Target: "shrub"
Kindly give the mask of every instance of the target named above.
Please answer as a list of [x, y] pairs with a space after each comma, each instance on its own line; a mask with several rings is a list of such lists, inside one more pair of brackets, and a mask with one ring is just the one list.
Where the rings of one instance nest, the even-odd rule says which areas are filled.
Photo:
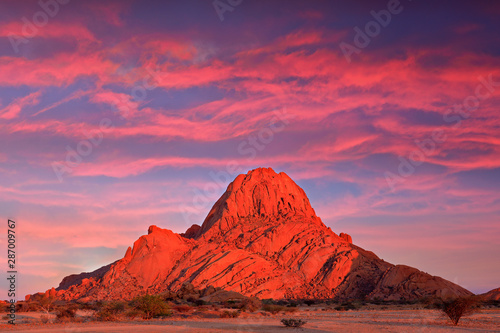
[[484, 305], [490, 307], [500, 307], [500, 300], [487, 300], [483, 302]]
[[231, 311], [225, 310], [227, 311], [223, 311], [220, 315], [221, 318], [233, 318], [240, 317], [238, 316], [242, 313], [239, 311]]
[[45, 315], [41, 315], [40, 317], [40, 321], [44, 324], [48, 323], [50, 321], [49, 316], [44, 314]]
[[141, 316], [141, 317], [145, 314], [141, 311], [136, 309], [131, 309], [125, 313], [125, 316], [130, 319], [136, 319], [134, 318]]
[[336, 307], [335, 306], [335, 310], [339, 311], [356, 310], [360, 307], [355, 304], [350, 302], [345, 302], [340, 305]]
[[55, 299], [54, 297], [43, 297], [38, 301], [40, 308], [48, 314], [54, 307]]
[[77, 303], [78, 308], [82, 310], [86, 310], [99, 311], [105, 305], [104, 302], [100, 301], [93, 301], [95, 302], [81, 303]]
[[291, 319], [281, 319], [282, 324], [286, 326], [287, 327], [294, 327], [299, 328], [306, 324], [307, 322], [301, 319], [295, 319], [289, 318]]
[[454, 325], [458, 325], [459, 320], [463, 316], [471, 314], [477, 311], [478, 302], [476, 298], [470, 297], [463, 297], [448, 301], [443, 301], [442, 310], [450, 319]]
[[124, 302], [120, 301], [115, 301], [108, 303], [104, 306], [107, 308], [114, 314], [118, 314], [124, 312], [126, 305]]
[[233, 309], [240, 309], [241, 305], [241, 303], [240, 301], [232, 300], [228, 300], [222, 303], [223, 307]]
[[305, 300], [304, 303], [309, 306], [314, 305], [315, 303], [315, 301], [313, 300]]
[[95, 318], [100, 321], [113, 321], [117, 320], [117, 319], [116, 315], [108, 308], [104, 307], [94, 313]]
[[170, 316], [170, 309], [167, 303], [163, 300], [161, 296], [157, 295], [147, 295], [143, 296], [135, 297], [131, 304], [133, 308], [139, 310], [143, 312], [143, 319], [150, 319], [154, 317], [161, 316]]
[[248, 298], [243, 300], [240, 305], [240, 310], [244, 311], [248, 311], [253, 312], [261, 308], [262, 304], [262, 303], [258, 298], [252, 297], [253, 298]]
[[124, 302], [118, 301], [114, 301], [106, 303], [100, 303], [95, 305], [96, 307], [100, 305], [95, 314], [96, 319], [100, 321], [114, 321], [118, 319], [118, 314], [119, 314], [125, 311], [126, 305]]
[[26, 302], [18, 301], [16, 304], [16, 312], [29, 312], [30, 310], [30, 305]]
[[268, 304], [264, 304], [262, 308], [262, 310], [267, 311], [265, 312], [270, 312], [274, 314], [275, 314], [283, 310], [285, 307], [280, 305]]
[[56, 317], [58, 321], [62, 321], [63, 318], [67, 318], [70, 319], [75, 318], [76, 311], [74, 308], [68, 307], [70, 308], [63, 308], [59, 309], [56, 315]]

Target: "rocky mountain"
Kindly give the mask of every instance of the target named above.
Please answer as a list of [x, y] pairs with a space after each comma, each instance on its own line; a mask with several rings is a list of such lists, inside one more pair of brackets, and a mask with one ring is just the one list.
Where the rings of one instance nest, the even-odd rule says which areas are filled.
[[376, 255], [353, 244], [350, 236], [344, 233], [337, 234], [324, 224], [314, 211], [305, 193], [289, 176], [282, 172], [278, 174], [269, 168], [260, 168], [238, 176], [212, 208], [201, 226], [194, 225], [181, 235], [156, 226], [150, 226], [147, 235], [141, 236], [120, 260], [95, 272], [64, 279], [58, 289], [46, 292], [64, 300], [129, 299], [139, 294], [181, 291], [183, 285], [189, 283], [198, 289], [213, 287], [261, 298], [334, 298], [343, 299], [376, 298], [389, 300], [406, 299], [415, 299], [427, 296], [448, 297], [472, 295], [469, 291], [444, 279], [427, 274], [411, 267], [391, 264], [380, 259]]

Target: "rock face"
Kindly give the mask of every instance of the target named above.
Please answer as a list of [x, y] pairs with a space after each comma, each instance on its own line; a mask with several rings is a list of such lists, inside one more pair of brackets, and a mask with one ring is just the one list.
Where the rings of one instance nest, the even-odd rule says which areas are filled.
[[236, 177], [210, 211], [201, 227], [194, 224], [182, 235], [154, 226], [150, 227], [147, 235], [140, 237], [126, 253], [124, 258], [89, 275], [64, 279], [58, 289], [57, 297], [66, 300], [128, 299], [144, 293], [177, 292], [187, 283], [197, 289], [218, 288], [260, 298], [327, 298], [350, 299], [358, 298], [403, 299], [414, 299], [427, 296], [441, 296], [446, 297], [472, 295], [469, 291], [441, 278], [432, 276], [407, 266], [396, 266], [379, 259], [376, 255], [353, 244], [350, 236], [342, 233], [338, 236], [317, 217], [304, 191], [284, 173], [277, 174], [271, 169], [260, 168]]

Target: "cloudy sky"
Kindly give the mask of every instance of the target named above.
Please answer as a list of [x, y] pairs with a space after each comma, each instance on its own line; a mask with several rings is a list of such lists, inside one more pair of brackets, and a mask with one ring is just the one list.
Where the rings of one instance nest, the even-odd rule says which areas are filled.
[[[90, 271], [122, 257], [128, 247], [153, 224], [181, 233], [194, 223], [201, 224], [210, 207], [236, 175], [261, 166], [288, 173], [307, 193], [319, 217], [336, 232], [349, 232], [355, 244], [372, 251], [389, 262], [409, 265], [453, 281], [478, 294], [500, 286], [500, 119], [498, 111], [500, 104], [500, 5], [493, 1], [356, 1], [272, 1], [88, 1], [46, 0], [43, 7], [36, 1], [1, 1], [0, 9], [0, 218], [16, 220], [19, 291], [21, 295], [48, 290], [68, 274]], [[0, 245], [5, 248], [7, 228], [4, 223]]]

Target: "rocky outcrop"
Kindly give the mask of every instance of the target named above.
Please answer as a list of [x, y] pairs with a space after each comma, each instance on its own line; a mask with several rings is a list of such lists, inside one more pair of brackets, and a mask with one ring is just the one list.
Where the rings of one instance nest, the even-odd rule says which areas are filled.
[[81, 284], [84, 279], [93, 278], [97, 280], [101, 279], [104, 275], [110, 268], [115, 262], [114, 263], [104, 266], [92, 272], [86, 272], [78, 274], [73, 274], [66, 277], [62, 280], [56, 290], [63, 290], [67, 289], [71, 286]]
[[470, 292], [464, 291], [463, 288], [451, 282], [435, 276], [419, 271], [418, 269], [403, 265], [397, 265], [391, 267], [385, 271], [374, 290], [370, 294], [370, 298], [377, 298], [391, 300], [399, 300], [402, 295], [406, 295], [410, 299], [417, 299], [429, 296], [428, 292], [431, 291], [433, 296], [445, 299], [452, 298], [459, 296], [463, 296], [474, 295]]
[[359, 298], [402, 299], [414, 299], [427, 296], [461, 296], [472, 294], [458, 285], [407, 266], [395, 266], [380, 259], [376, 255], [353, 244], [350, 236], [342, 233], [338, 236], [317, 217], [304, 191], [284, 173], [277, 174], [271, 169], [260, 168], [238, 176], [212, 208], [201, 227], [192, 225], [183, 235], [152, 225], [147, 235], [141, 236], [126, 253], [124, 258], [111, 265], [102, 275], [96, 274], [74, 285], [76, 278], [68, 279], [64, 291], [56, 296], [61, 299], [74, 300], [128, 299], [146, 293], [178, 292], [188, 284], [199, 290], [215, 288], [261, 298], [329, 298], [348, 299]]
[[486, 293], [479, 295], [483, 300], [487, 301], [491, 300], [498, 301], [500, 300], [500, 288], [496, 288]]
[[352, 237], [349, 235], [345, 233], [340, 233], [339, 236], [341, 238], [347, 242], [350, 243], [352, 243]]
[[201, 228], [202, 227], [196, 224], [193, 224], [190, 228], [189, 227], [185, 233], [181, 233], [180, 235], [185, 238], [191, 239], [196, 237]]

